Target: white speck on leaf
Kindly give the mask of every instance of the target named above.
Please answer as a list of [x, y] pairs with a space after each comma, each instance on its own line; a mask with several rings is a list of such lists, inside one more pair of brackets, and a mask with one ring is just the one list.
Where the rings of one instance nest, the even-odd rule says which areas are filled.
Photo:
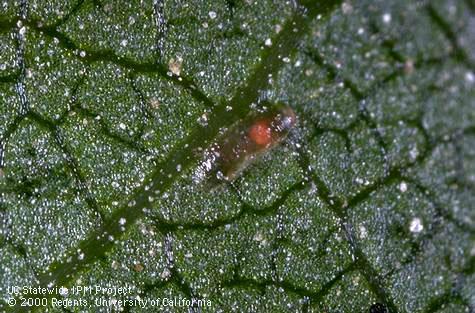
[[391, 19], [391, 14], [387, 13], [385, 13], [382, 18], [384, 23], [387, 24], [389, 24], [390, 23], [392, 18]]
[[208, 14], [211, 19], [215, 19], [217, 16], [216, 12], [212, 11], [208, 11], [210, 12]]
[[472, 257], [475, 256], [475, 243], [472, 247], [471, 252], [470, 250], [470, 254]]
[[344, 15], [352, 13], [353, 9], [352, 5], [348, 2], [347, 3], [346, 1], [342, 3], [341, 8]]
[[262, 233], [261, 232], [257, 232], [254, 236], [253, 238], [254, 240], [259, 242], [263, 241], [264, 237]]
[[201, 125], [203, 126], [203, 127], [208, 125], [208, 117], [206, 112], [204, 113], [198, 118], [197, 122]]
[[411, 220], [409, 228], [412, 233], [420, 233], [423, 229], [424, 228], [422, 222], [420, 218], [416, 217]]
[[407, 191], [407, 184], [405, 182], [401, 182], [399, 186], [400, 191], [404, 193], [405, 192]]
[[175, 58], [171, 58], [168, 63], [168, 68], [171, 73], [177, 76], [181, 75], [181, 71], [183, 60], [181, 57], [177, 57], [175, 60]]
[[363, 239], [367, 237], [367, 230], [365, 226], [361, 225], [360, 224], [359, 230], [360, 234], [360, 238]]
[[114, 270], [117, 270], [119, 267], [119, 263], [116, 261], [112, 261], [111, 266]]
[[169, 269], [164, 269], [160, 275], [162, 279], [168, 279], [171, 275], [171, 273]]
[[469, 83], [473, 83], [475, 80], [475, 75], [471, 72], [466, 72], [465, 76], [465, 80]]
[[419, 154], [417, 147], [414, 146], [409, 152], [409, 156], [412, 161], [415, 161], [417, 158]]

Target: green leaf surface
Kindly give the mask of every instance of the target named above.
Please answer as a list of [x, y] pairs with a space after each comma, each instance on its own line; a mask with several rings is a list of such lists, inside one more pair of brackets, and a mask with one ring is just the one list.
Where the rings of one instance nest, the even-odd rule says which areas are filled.
[[[105, 1], [101, 0], [49, 1], [7, 0], [0, 3], [0, 312], [275, 312], [466, 313], [475, 311], [475, 3], [471, 0], [398, 1], [248, 0], [205, 1], [183, 0]], [[244, 117], [281, 102], [295, 111], [298, 121], [287, 140], [252, 163], [232, 183], [210, 186], [196, 180], [196, 170], [206, 148]], [[13, 286], [48, 287], [52, 294], [12, 294]], [[95, 292], [95, 286], [128, 288], [126, 294], [110, 295]], [[77, 287], [93, 287], [93, 292], [74, 292]], [[69, 287], [67, 295], [58, 293], [53, 287]], [[76, 305], [58, 305], [57, 300], [75, 301]], [[34, 305], [20, 306], [26, 300], [43, 301]]]

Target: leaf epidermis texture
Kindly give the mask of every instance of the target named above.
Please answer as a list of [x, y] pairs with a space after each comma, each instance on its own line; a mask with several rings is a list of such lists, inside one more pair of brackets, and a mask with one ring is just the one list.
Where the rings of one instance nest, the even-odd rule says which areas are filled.
[[[204, 312], [367, 312], [378, 306], [390, 312], [470, 312], [475, 309], [474, 266], [475, 107], [474, 6], [472, 0], [411, 1], [78, 1], [6, 1], [0, 3], [0, 280], [0, 306], [9, 312], [7, 288], [16, 285], [69, 286], [78, 285], [130, 286], [140, 299], [172, 298], [209, 299], [213, 305], [200, 308]], [[209, 189], [193, 181], [193, 171], [203, 152], [215, 138], [263, 104], [283, 102], [295, 111], [299, 121], [287, 140], [248, 167], [235, 181]], [[189, 311], [183, 307], [171, 307], [170, 312]], [[140, 307], [123, 307], [127, 311], [142, 312]], [[104, 306], [92, 312], [109, 310]]]

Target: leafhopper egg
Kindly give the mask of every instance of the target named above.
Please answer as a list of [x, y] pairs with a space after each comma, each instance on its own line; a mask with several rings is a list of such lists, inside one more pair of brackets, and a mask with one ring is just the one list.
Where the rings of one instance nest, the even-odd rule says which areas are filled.
[[203, 160], [200, 163], [195, 173], [195, 179], [198, 181], [206, 180], [215, 184], [217, 183], [234, 180], [247, 166], [260, 156], [270, 150], [284, 140], [296, 122], [296, 116], [293, 110], [287, 106], [274, 107], [263, 113], [250, 114], [244, 119], [240, 120], [234, 124], [223, 134], [205, 151]]

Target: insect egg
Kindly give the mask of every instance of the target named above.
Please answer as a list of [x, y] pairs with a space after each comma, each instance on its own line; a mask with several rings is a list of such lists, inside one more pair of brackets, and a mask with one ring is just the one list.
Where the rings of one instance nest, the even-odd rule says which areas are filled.
[[296, 116], [293, 110], [289, 107], [281, 105], [275, 106], [263, 113], [250, 114], [245, 118], [235, 123], [214, 142], [205, 152], [204, 159], [198, 167], [195, 176], [200, 181], [207, 177], [209, 181], [216, 183], [233, 180], [251, 163], [260, 156], [270, 150], [284, 140], [296, 122]]

